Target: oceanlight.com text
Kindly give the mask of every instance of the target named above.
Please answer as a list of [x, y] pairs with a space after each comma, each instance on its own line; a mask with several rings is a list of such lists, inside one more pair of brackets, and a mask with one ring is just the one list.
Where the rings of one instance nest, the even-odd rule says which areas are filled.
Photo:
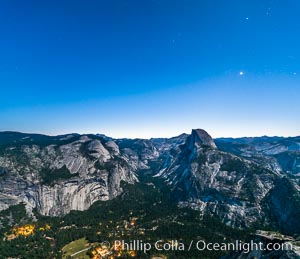
[[[293, 250], [293, 245], [290, 243], [269, 243], [265, 244], [262, 242], [256, 242], [252, 240], [249, 242], [243, 242], [240, 240], [236, 240], [235, 242], [225, 243], [217, 243], [207, 242], [203, 240], [192, 240], [188, 242], [181, 241], [175, 240], [159, 240], [153, 243], [149, 242], [145, 242], [142, 240], [115, 240], [112, 244], [110, 248], [130, 251], [141, 251], [146, 253], [152, 250], [161, 251], [190, 251], [191, 249], [195, 249], [199, 251], [238, 251], [245, 253], [248, 253], [255, 250], [266, 251]], [[106, 241], [105, 244], [111, 244]]]

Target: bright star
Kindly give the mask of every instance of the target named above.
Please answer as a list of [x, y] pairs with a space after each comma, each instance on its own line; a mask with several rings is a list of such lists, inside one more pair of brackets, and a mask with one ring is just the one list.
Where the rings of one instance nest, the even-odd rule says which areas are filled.
[[240, 76], [243, 76], [244, 74], [243, 70], [242, 72], [241, 70], [239, 73]]

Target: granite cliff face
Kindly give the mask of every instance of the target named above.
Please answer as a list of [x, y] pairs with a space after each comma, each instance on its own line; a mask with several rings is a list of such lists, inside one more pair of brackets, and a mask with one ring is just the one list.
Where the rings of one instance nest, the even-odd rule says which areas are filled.
[[108, 200], [114, 198], [122, 192], [121, 181], [132, 184], [138, 180], [135, 173], [139, 168], [145, 166], [142, 162], [138, 163], [134, 161], [135, 152], [129, 153], [125, 151], [121, 153], [116, 143], [110, 139], [106, 139], [94, 136], [76, 136], [70, 135], [47, 140], [48, 144], [44, 144], [34, 136], [26, 136], [15, 141], [10, 144], [2, 145], [0, 160], [1, 167], [0, 196], [0, 209], [4, 209], [13, 204], [24, 202], [29, 212], [34, 208], [37, 208], [41, 214], [54, 216], [66, 214], [72, 210], [85, 210], [97, 200]]
[[[294, 222], [297, 209], [293, 209], [285, 204], [286, 199], [293, 200], [293, 206], [300, 206], [299, 200], [295, 198], [299, 193], [298, 185], [296, 181], [288, 178], [288, 176], [252, 160], [226, 152], [218, 150], [212, 138], [204, 130], [193, 130], [190, 136], [187, 137], [184, 145], [182, 145], [180, 151], [174, 152], [170, 152], [167, 162], [161, 167], [160, 172], [155, 176], [164, 178], [167, 184], [171, 186], [174, 197], [178, 200], [180, 206], [188, 206], [200, 211], [201, 215], [213, 215], [219, 217], [222, 221], [231, 226], [238, 227], [250, 227], [258, 223], [265, 223], [270, 221], [269, 215], [272, 215], [273, 221], [278, 223], [282, 228], [288, 231], [292, 231], [291, 227], [291, 223], [295, 231], [300, 231], [300, 224]], [[287, 182], [289, 186], [284, 194], [281, 188], [282, 181]], [[277, 197], [281, 190], [282, 194]]]
[[[199, 145], [207, 146], [213, 148], [217, 148], [217, 147], [213, 139], [212, 138], [205, 130], [201, 129], [193, 129], [191, 134], [189, 137], [190, 144], [193, 146], [194, 145], [201, 144]], [[192, 146], [191, 148], [193, 148]]]
[[150, 169], [154, 177], [160, 177], [171, 187], [172, 195], [180, 206], [187, 206], [199, 211], [201, 215], [216, 216], [228, 225], [241, 228], [250, 227], [256, 224], [271, 225], [289, 232], [300, 232], [299, 216], [300, 200], [300, 181], [296, 171], [289, 171], [290, 161], [284, 167], [285, 155], [278, 157], [283, 152], [293, 152], [293, 158], [299, 154], [297, 138], [292, 140], [263, 138], [254, 140], [217, 139], [216, 143], [206, 131], [195, 128], [190, 135], [184, 134], [173, 138], [139, 139], [114, 139], [101, 135], [86, 135], [72, 134], [52, 137], [43, 135], [8, 132], [0, 132], [0, 210], [6, 209], [11, 205], [24, 202], [29, 214], [35, 207], [42, 215], [58, 216], [67, 214], [72, 210], [86, 210], [95, 202], [99, 200], [105, 201], [115, 198], [123, 192], [122, 182], [132, 184], [138, 182], [140, 173]]

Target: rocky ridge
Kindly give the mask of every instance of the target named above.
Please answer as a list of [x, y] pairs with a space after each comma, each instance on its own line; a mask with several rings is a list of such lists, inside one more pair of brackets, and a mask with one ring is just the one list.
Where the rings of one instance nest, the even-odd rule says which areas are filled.
[[[11, 205], [24, 202], [29, 213], [35, 208], [43, 215], [58, 216], [67, 214], [72, 210], [85, 210], [98, 200], [110, 200], [121, 194], [123, 190], [122, 183], [133, 184], [139, 180], [139, 173], [150, 168], [154, 177], [161, 177], [171, 188], [173, 196], [180, 206], [187, 206], [199, 211], [200, 215], [211, 215], [219, 218], [228, 225], [241, 228], [254, 226], [256, 224], [270, 224], [289, 232], [300, 232], [300, 227], [298, 222], [300, 203], [300, 191], [298, 174], [291, 174], [275, 156], [287, 150], [269, 140], [264, 138], [259, 141], [271, 143], [260, 146], [250, 141], [220, 139], [214, 140], [205, 130], [195, 129], [190, 135], [184, 134], [173, 138], [149, 139], [114, 139], [101, 135], [86, 135], [72, 134], [52, 137], [43, 135], [8, 132], [0, 132], [0, 210], [6, 209]], [[300, 154], [292, 140], [288, 140], [295, 154]], [[267, 150], [261, 146], [268, 146]], [[271, 145], [277, 145], [274, 149]]]

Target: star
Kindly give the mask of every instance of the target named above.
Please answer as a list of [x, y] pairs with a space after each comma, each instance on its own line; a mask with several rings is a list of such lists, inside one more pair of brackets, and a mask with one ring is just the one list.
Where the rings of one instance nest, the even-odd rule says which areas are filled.
[[240, 76], [243, 76], [244, 74], [243, 70], [242, 72], [241, 70], [239, 73]]

